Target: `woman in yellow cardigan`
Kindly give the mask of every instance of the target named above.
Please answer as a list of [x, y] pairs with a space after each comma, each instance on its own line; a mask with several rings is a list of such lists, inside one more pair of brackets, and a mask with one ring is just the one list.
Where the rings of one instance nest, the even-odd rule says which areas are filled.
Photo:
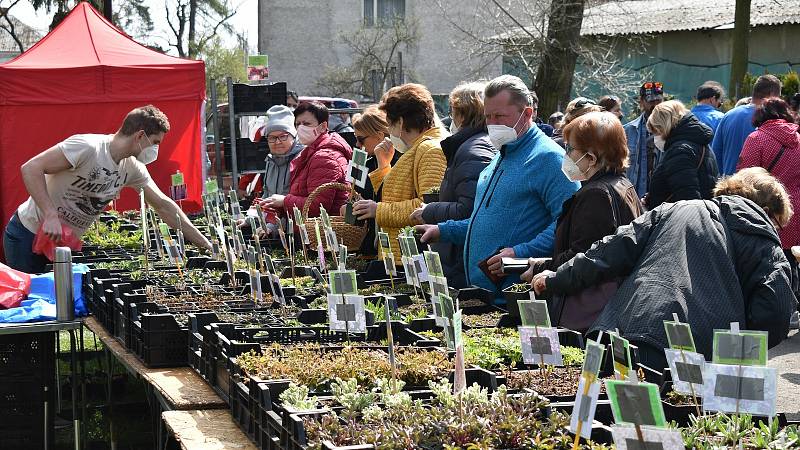
[[446, 161], [439, 142], [444, 138], [443, 132], [435, 123], [434, 103], [431, 94], [424, 86], [417, 84], [405, 84], [391, 89], [384, 95], [379, 108], [386, 113], [390, 137], [376, 148], [376, 152], [392, 147], [403, 154], [394, 166], [380, 167], [368, 175], [376, 192], [381, 190], [381, 201], [364, 200], [354, 203], [354, 214], [360, 219], [375, 219], [376, 225], [389, 234], [391, 247], [395, 260], [399, 265], [401, 254], [397, 238], [400, 229], [414, 224], [409, 217], [422, 203], [422, 194], [435, 187], [439, 187], [443, 178], [446, 167]]

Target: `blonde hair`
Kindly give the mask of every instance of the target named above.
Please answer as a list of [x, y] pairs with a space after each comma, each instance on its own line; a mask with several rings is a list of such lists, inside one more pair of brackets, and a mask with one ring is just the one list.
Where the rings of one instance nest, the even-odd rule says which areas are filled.
[[486, 86], [486, 82], [467, 82], [459, 85], [450, 93], [449, 99], [451, 110], [461, 118], [461, 128], [473, 128], [482, 129], [486, 127], [486, 121], [484, 113], [484, 91]]
[[671, 100], [659, 104], [654, 108], [647, 122], [647, 128], [651, 133], [661, 135], [665, 137], [669, 135], [672, 130], [689, 111], [679, 100]]
[[763, 167], [752, 167], [741, 170], [733, 175], [722, 179], [717, 184], [714, 190], [714, 196], [727, 195], [737, 195], [751, 200], [763, 209], [771, 219], [775, 220], [780, 227], [784, 227], [792, 217], [793, 211], [788, 193], [782, 184]]
[[[562, 128], [577, 118], [585, 114], [592, 112], [602, 112], [604, 109], [592, 100], [584, 97], [577, 97], [567, 104], [561, 126]], [[580, 107], [576, 106], [581, 103]]]
[[352, 124], [354, 129], [363, 133], [368, 136], [380, 135], [384, 137], [388, 137], [388, 126], [385, 113], [379, 109], [377, 105], [370, 105], [364, 109], [362, 113], [352, 117]]

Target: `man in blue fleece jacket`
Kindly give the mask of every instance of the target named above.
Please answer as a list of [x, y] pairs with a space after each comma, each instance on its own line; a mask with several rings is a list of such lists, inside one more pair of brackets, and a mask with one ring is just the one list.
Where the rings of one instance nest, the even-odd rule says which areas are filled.
[[[519, 276], [505, 276], [502, 272], [501, 257], [552, 257], [556, 224], [564, 202], [580, 188], [579, 183], [569, 181], [561, 170], [564, 154], [564, 150], [534, 125], [538, 99], [517, 76], [503, 75], [489, 82], [485, 90], [485, 111], [490, 139], [499, 152], [479, 176], [473, 211], [469, 219], [417, 226], [417, 231], [423, 233], [422, 242], [430, 242], [438, 239], [464, 246], [464, 258], [467, 283], [494, 291], [499, 296], [501, 289], [519, 281]], [[479, 262], [495, 254], [499, 248], [500, 252], [488, 261], [490, 272], [505, 277], [499, 285], [494, 284], [478, 267]]]

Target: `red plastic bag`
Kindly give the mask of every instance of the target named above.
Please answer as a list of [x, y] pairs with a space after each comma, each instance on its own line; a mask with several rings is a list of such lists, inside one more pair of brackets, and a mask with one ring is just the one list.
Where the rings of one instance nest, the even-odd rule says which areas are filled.
[[18, 271], [0, 263], [0, 309], [5, 309], [17, 307], [26, 298], [30, 291], [31, 281], [30, 275], [23, 272]]
[[82, 247], [82, 240], [74, 233], [70, 227], [62, 224], [62, 234], [60, 242], [55, 242], [51, 239], [43, 232], [42, 225], [40, 225], [33, 244], [33, 252], [39, 254], [46, 256], [50, 261], [54, 260], [55, 247], [68, 247], [74, 251], [79, 251]]

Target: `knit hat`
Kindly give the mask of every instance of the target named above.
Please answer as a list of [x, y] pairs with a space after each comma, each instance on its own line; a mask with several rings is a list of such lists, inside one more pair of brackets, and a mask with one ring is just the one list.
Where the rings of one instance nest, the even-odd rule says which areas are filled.
[[267, 112], [266, 118], [265, 133], [266, 136], [275, 131], [285, 131], [294, 136], [298, 135], [294, 123], [295, 117], [291, 109], [286, 106], [281, 105], [277, 105], [271, 107]]

